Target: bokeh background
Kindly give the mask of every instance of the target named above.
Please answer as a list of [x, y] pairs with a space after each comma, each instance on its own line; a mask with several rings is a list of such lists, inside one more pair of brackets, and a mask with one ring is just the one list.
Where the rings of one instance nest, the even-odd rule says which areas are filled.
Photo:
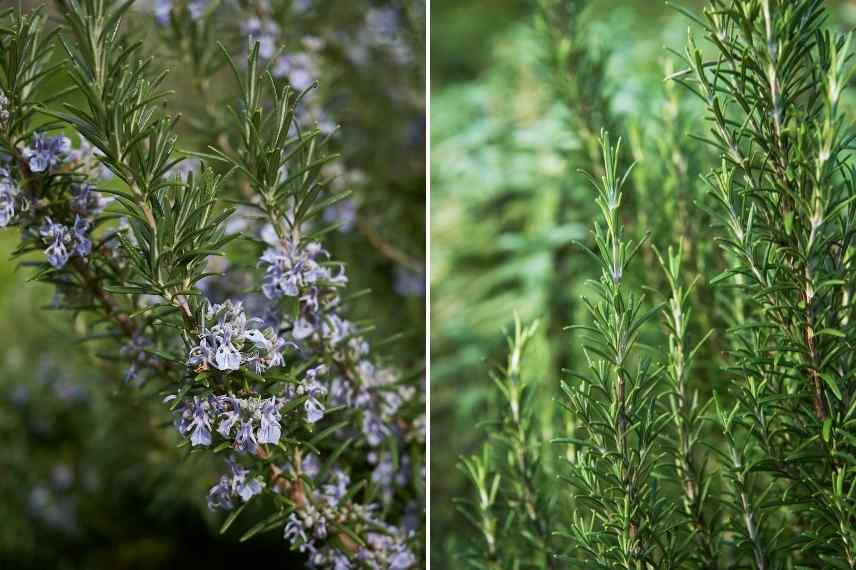
[[[586, 291], [585, 280], [596, 275], [592, 260], [570, 245], [573, 240], [588, 241], [592, 221], [597, 215], [592, 188], [578, 170], [596, 171], [580, 129], [606, 127], [624, 137], [624, 161], [637, 161], [623, 221], [635, 239], [650, 230], [653, 243], [664, 249], [680, 235], [687, 235], [706, 252], [697, 259], [714, 256], [709, 223], [702, 212], [705, 190], [699, 178], [717, 159], [688, 134], [704, 134], [703, 112], [695, 100], [665, 77], [680, 66], [666, 46], [683, 53], [691, 21], [659, 0], [594, 0], [578, 22], [568, 22], [587, 52], [606, 63], [603, 82], [596, 91], [584, 92], [571, 102], [556, 88], [564, 79], [551, 64], [535, 0], [433, 0], [431, 8], [431, 433], [431, 557], [439, 567], [465, 567], [457, 556], [479, 536], [458, 510], [455, 501], [472, 496], [463, 473], [455, 467], [460, 456], [478, 453], [497, 414], [496, 393], [488, 371], [505, 360], [505, 335], [516, 311], [524, 321], [543, 321], [530, 349], [527, 372], [538, 387], [539, 418], [545, 439], [567, 430], [556, 401], [562, 369], [580, 365], [584, 357], [564, 327], [586, 320], [580, 297]], [[856, 2], [831, 1], [831, 24], [844, 32], [856, 23]], [[649, 273], [637, 281], [655, 289], [663, 285], [655, 257], [649, 249], [640, 265]], [[716, 293], [702, 282], [695, 301], [703, 304]], [[664, 204], [676, 204], [669, 216], [651, 217]], [[708, 375], [717, 366], [715, 357], [701, 359]], [[679, 4], [698, 11], [704, 2], [685, 0]], [[555, 483], [556, 500], [561, 501], [561, 483]], [[705, 322], [699, 327], [715, 328], [719, 323]], [[546, 451], [546, 462], [560, 452]], [[852, 95], [845, 105], [854, 111]], [[708, 350], [716, 354], [715, 337]], [[700, 268], [690, 267], [689, 278]]]
[[[222, 467], [202, 455], [180, 450], [170, 414], [146, 385], [123, 384], [124, 366], [99, 357], [92, 346], [76, 341], [74, 314], [51, 310], [51, 288], [30, 282], [26, 259], [9, 260], [17, 242], [16, 229], [0, 230], [0, 490], [0, 569], [94, 569], [233, 568], [275, 563], [279, 567], [297, 564], [277, 531], [243, 544], [236, 540], [250, 525], [239, 520], [223, 537], [218, 534], [224, 516], [207, 510], [206, 495]], [[347, 263], [351, 292], [367, 292], [351, 306], [351, 317], [376, 327], [369, 337], [383, 361], [398, 367], [409, 377], [423, 376], [425, 361], [425, 2], [371, 0], [337, 3], [273, 0], [270, 4], [280, 13], [299, 12], [280, 27], [286, 54], [304, 53], [311, 45], [310, 74], [322, 84], [314, 96], [314, 110], [325, 113], [314, 120], [342, 126], [331, 144], [343, 157], [334, 164], [337, 188], [353, 190], [351, 199], [324, 215], [327, 222], [343, 222], [324, 242], [334, 257]], [[141, 0], [133, 7], [127, 22], [157, 61], [175, 70], [168, 81], [177, 94], [168, 100], [168, 112], [182, 112], [180, 148], [204, 150], [218, 120], [229, 120], [225, 103], [235, 99], [235, 84], [225, 69], [217, 73], [210, 98], [199, 98], [186, 67], [153, 19], [151, 2]], [[237, 18], [225, 23], [238, 33], [245, 21]], [[65, 79], [57, 75], [52, 87], [62, 89]], [[55, 5], [45, 4], [56, 26]], [[250, 13], [252, 1], [235, 2]], [[25, 10], [43, 4], [25, 1]], [[259, 519], [251, 512], [243, 521]]]

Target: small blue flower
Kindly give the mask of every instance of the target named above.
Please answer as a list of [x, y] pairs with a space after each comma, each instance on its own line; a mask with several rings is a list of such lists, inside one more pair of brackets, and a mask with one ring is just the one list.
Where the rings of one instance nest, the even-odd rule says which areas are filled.
[[202, 337], [199, 344], [191, 349], [188, 360], [188, 365], [191, 366], [196, 367], [203, 364], [207, 365], [208, 362], [212, 359], [213, 353], [208, 343], [207, 339]]
[[39, 230], [40, 235], [51, 241], [45, 252], [48, 262], [56, 269], [60, 269], [65, 265], [69, 258], [70, 254], [64, 242], [71, 240], [67, 228], [60, 224], [55, 223], [47, 216]]
[[389, 427], [382, 421], [380, 417], [367, 410], [363, 412], [363, 421], [362, 430], [368, 443], [373, 447], [379, 446], [386, 438], [390, 433]]
[[278, 58], [272, 72], [273, 76], [278, 78], [282, 77], [286, 77], [294, 88], [299, 91], [303, 91], [311, 87], [317, 74], [314, 64], [310, 56], [304, 52], [291, 55], [284, 55]]
[[241, 32], [254, 40], [259, 42], [259, 56], [264, 59], [270, 59], [276, 52], [280, 33], [279, 26], [274, 22], [268, 19], [263, 20], [257, 17], [253, 17], [241, 23]]
[[311, 336], [315, 332], [315, 328], [307, 319], [301, 318], [294, 321], [292, 325], [292, 334], [295, 339], [300, 340]]
[[356, 202], [351, 199], [345, 199], [325, 209], [323, 213], [323, 220], [329, 224], [338, 223], [339, 225], [338, 230], [342, 233], [350, 233], [356, 224], [358, 208]]
[[208, 506], [210, 510], [230, 510], [234, 508], [232, 500], [232, 491], [230, 478], [224, 475], [216, 485], [209, 490], [208, 499]]
[[259, 477], [248, 478], [250, 471], [238, 463], [233, 456], [227, 460], [231, 474], [222, 476], [217, 484], [209, 490], [208, 499], [209, 509], [214, 510], [218, 509], [231, 510], [234, 506], [233, 498], [237, 496], [244, 502], [261, 493], [265, 485]]
[[86, 257], [91, 251], [92, 242], [88, 239], [87, 234], [89, 227], [89, 222], [77, 215], [75, 219], [75, 223], [72, 230], [73, 236], [75, 240], [75, 253], [82, 257]]
[[85, 217], [89, 217], [101, 211], [108, 202], [96, 191], [88, 184], [85, 183], [81, 184], [76, 184], [72, 185], [71, 190], [72, 197], [70, 201], [71, 210], [76, 214]]
[[284, 529], [284, 538], [292, 542], [298, 541], [303, 542], [307, 542], [307, 536], [305, 527], [303, 521], [298, 517], [296, 513], [292, 512]]
[[[226, 396], [221, 401], [222, 410], [220, 414], [220, 423], [217, 429], [218, 433], [227, 440], [231, 435], [232, 430], [235, 424], [239, 421], [241, 408], [240, 401], [232, 397]], [[227, 404], [232, 409], [226, 409]]]
[[197, 20], [202, 17], [209, 3], [209, 0], [192, 0], [187, 4], [188, 11], [190, 15], [193, 20]]
[[324, 373], [327, 369], [323, 364], [307, 371], [303, 386], [307, 399], [304, 404], [304, 408], [306, 412], [306, 418], [308, 422], [315, 423], [319, 421], [323, 418], [325, 410], [324, 405], [317, 399], [327, 394], [327, 389], [317, 380], [317, 376]]
[[231, 342], [231, 329], [226, 328], [223, 340], [217, 350], [215, 356], [215, 366], [220, 370], [239, 370], [241, 362], [241, 354]]
[[257, 448], [257, 442], [251, 421], [244, 421], [242, 423], [235, 440], [234, 445], [235, 449], [247, 453], [255, 453]]
[[281, 415], [279, 410], [283, 404], [277, 402], [276, 397], [271, 397], [270, 399], [263, 402], [260, 411], [260, 426], [258, 432], [258, 443], [277, 444], [281, 436], [281, 426], [279, 422]]
[[4, 128], [5, 124], [9, 117], [9, 113], [8, 109], [9, 105], [9, 99], [6, 97], [4, 92], [0, 89], [0, 128]]
[[202, 445], [203, 446], [210, 446], [212, 442], [209, 417], [205, 408], [205, 404], [199, 401], [195, 396], [191, 407], [189, 405], [190, 415], [189, 421], [185, 427], [186, 430], [192, 430], [191, 437], [191, 442], [192, 446]]
[[173, 0], [154, 0], [153, 10], [156, 22], [160, 25], [165, 25], [169, 23], [170, 18], [173, 5]]
[[252, 497], [261, 493], [264, 485], [259, 478], [254, 478], [250, 479], [246, 479], [237, 486], [237, 493], [244, 502], [248, 502]]
[[407, 297], [424, 297], [426, 288], [425, 281], [425, 273], [414, 271], [400, 266], [396, 267], [395, 290], [399, 295]]
[[303, 460], [301, 464], [301, 470], [310, 478], [314, 479], [320, 472], [321, 465], [319, 455], [310, 452]]
[[31, 146], [24, 148], [23, 153], [28, 160], [29, 169], [34, 173], [44, 172], [60, 163], [66, 156], [71, 148], [70, 140], [66, 137], [61, 135], [57, 136], [45, 136], [40, 133], [34, 133]]
[[13, 220], [15, 213], [15, 199], [17, 192], [17, 188], [15, 183], [11, 178], [5, 169], [0, 168], [0, 228], [7, 226]]

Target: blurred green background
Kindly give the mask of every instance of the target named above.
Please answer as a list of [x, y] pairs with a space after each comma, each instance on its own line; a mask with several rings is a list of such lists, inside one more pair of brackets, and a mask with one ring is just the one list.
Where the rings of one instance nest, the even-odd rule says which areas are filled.
[[[517, 311], [524, 321], [545, 320], [530, 351], [528, 374], [539, 386], [544, 434], [547, 439], [564, 428], [556, 399], [562, 366], [577, 366], [583, 356], [563, 327], [586, 319], [579, 298], [585, 291], [584, 279], [595, 275], [591, 260], [568, 244], [577, 238], [586, 242], [595, 213], [593, 191], [576, 169], [594, 170], [596, 166], [581, 158], [581, 140], [569, 117], [571, 102], [557, 98], [553, 83], [561, 80], [547, 64], [544, 41], [535, 30], [536, 2], [504, 0], [475, 1], [433, 0], [431, 7], [431, 365], [431, 549], [432, 561], [442, 567], [463, 567], [453, 556], [477, 538], [475, 530], [455, 508], [454, 499], [470, 496], [471, 491], [455, 464], [461, 455], [477, 454], [486, 438], [484, 427], [497, 413], [489, 370], [505, 359], [504, 335]], [[679, 193], [679, 206], [698, 210], [705, 191], [697, 178], [716, 158], [687, 134], [705, 132], [701, 107], [684, 92], [662, 79], [679, 65], [666, 46], [683, 53], [690, 21], [658, 0], [593, 0], [578, 29], [590, 54], [608, 53], [603, 93], [582, 94], [582, 103], [602, 97], [630, 156], [639, 163], [632, 182], [625, 223], [637, 237], [650, 228], [657, 247], [669, 246], [680, 235], [710, 235], [708, 228], [692, 227], [679, 210], [669, 221], [647, 218], [648, 204]], [[856, 23], [856, 2], [831, 1], [832, 24], [844, 31]], [[567, 252], [569, 272], [556, 269], [557, 252]], [[685, 0], [679, 3], [695, 11], [704, 4], [699, 0]], [[649, 250], [642, 265], [656, 268], [656, 261]], [[704, 298], [714, 294], [702, 283], [698, 294]], [[692, 225], [704, 217], [689, 217]]]

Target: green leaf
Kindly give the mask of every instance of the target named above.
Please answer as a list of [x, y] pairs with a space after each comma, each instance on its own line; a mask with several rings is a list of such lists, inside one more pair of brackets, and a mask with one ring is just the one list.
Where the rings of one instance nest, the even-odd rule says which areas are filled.
[[234, 522], [244, 509], [248, 503], [245, 503], [230, 513], [219, 530], [219, 534], [224, 534]]
[[822, 373], [824, 374], [820, 374], [821, 377], [834, 394], [840, 402], [843, 398], [842, 393], [836, 379], [831, 375], [827, 373]]
[[822, 436], [824, 441], [828, 443], [830, 441], [830, 437], [832, 424], [832, 418], [827, 418], [824, 422], [822, 428]]

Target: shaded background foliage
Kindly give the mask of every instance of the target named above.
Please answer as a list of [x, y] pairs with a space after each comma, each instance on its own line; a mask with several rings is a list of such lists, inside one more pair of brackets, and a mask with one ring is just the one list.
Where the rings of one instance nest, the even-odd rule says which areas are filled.
[[[590, 227], [597, 213], [592, 189], [578, 169], [600, 174], [596, 153], [590, 153], [591, 131], [604, 127], [624, 139], [623, 166], [637, 162], [624, 197], [623, 222], [634, 240], [650, 231], [652, 243], [662, 251], [684, 237], [685, 278], [702, 274], [714, 276], [725, 268], [722, 256], [713, 246], [709, 198], [699, 176], [717, 164], [717, 157], [689, 134], [705, 134], [702, 105], [663, 78], [679, 66], [663, 46], [683, 51], [689, 21], [661, 3], [641, 1], [592, 2], [568, 37], [604, 68], [557, 68], [551, 58], [552, 43], [538, 16], [538, 2], [432, 2], [432, 175], [432, 250], [431, 254], [432, 320], [432, 560], [439, 564], [464, 551], [467, 543], [478, 542], [477, 530], [456, 511], [452, 499], [472, 496], [462, 473], [454, 467], [459, 456], [477, 454], [501, 413], [498, 394], [487, 373], [504, 361], [507, 347], [501, 330], [509, 328], [516, 311], [526, 323], [540, 317], [543, 323], [531, 340], [525, 373], [536, 386], [537, 428], [547, 440], [571, 430], [557, 404], [562, 368], [585, 366], [578, 339], [562, 328], [588, 321], [579, 296], [590, 292], [583, 282], [596, 275], [597, 266], [570, 242], [575, 239], [591, 244]], [[714, 333], [697, 360], [695, 387], [708, 397], [722, 365], [722, 339]], [[660, 302], [669, 289], [651, 248], [644, 248], [632, 282], [652, 288], [649, 297]], [[727, 306], [732, 292], [700, 281], [693, 293], [692, 305]], [[726, 326], [730, 315], [718, 311], [695, 311], [692, 337]], [[830, 2], [833, 26], [845, 31], [856, 22], [856, 6], [847, 2]], [[561, 508], [565, 487], [545, 482], [564, 524], [569, 522], [568, 510]], [[561, 450], [553, 447], [543, 452], [547, 472]], [[573, 94], [562, 82], [599, 87]], [[843, 103], [849, 116], [854, 110], [852, 98]], [[687, 1], [680, 4], [697, 9], [704, 3]]]
[[[11, 232], [2, 232], [0, 236], [0, 433], [5, 448], [0, 468], [0, 566], [20, 568], [156, 568], [205, 565], [214, 568], [275, 561], [287, 565], [290, 555], [277, 533], [240, 545], [236, 539], [252, 522], [225, 536], [217, 535], [224, 516], [208, 511], [204, 497], [222, 467], [209, 458], [177, 449], [179, 439], [169, 425], [173, 420], [154, 393], [121, 383], [125, 367], [99, 358], [90, 345], [74, 342], [75, 321], [68, 313], [50, 312], [51, 288], [26, 282], [31, 275], [9, 259], [17, 237]], [[351, 221], [325, 240], [331, 253], [348, 262], [353, 291], [370, 290], [352, 313], [377, 327], [371, 336], [389, 361], [413, 377], [424, 368], [424, 261], [425, 209], [424, 3], [391, 1], [348, 2], [346, 7], [318, 4], [299, 25], [283, 26], [285, 53], [302, 49], [305, 36], [378, 38], [366, 17], [370, 10], [395, 12], [402, 42], [394, 59], [387, 50], [368, 50], [356, 65], [353, 55], [340, 52], [331, 41], [317, 57], [320, 87], [315, 96], [329, 116], [323, 119], [343, 126], [333, 144], [342, 155], [339, 185], [354, 192], [348, 212], [331, 212], [331, 217]], [[216, 72], [211, 86], [196, 85], [187, 60], [181, 60], [154, 23], [149, 4], [139, 1], [129, 24], [145, 42], [144, 51], [157, 55], [173, 70], [168, 83], [177, 93], [168, 101], [168, 111], [203, 119], [182, 121], [182, 139], [193, 150], [204, 150], [214, 133], [230, 119], [225, 108], [238, 96], [225, 68]], [[215, 38], [207, 38], [206, 49], [216, 51]], [[287, 9], [291, 2], [273, 2], [274, 8]], [[51, 88], [64, 88], [59, 77]], [[242, 22], [229, 23], [237, 30]]]

